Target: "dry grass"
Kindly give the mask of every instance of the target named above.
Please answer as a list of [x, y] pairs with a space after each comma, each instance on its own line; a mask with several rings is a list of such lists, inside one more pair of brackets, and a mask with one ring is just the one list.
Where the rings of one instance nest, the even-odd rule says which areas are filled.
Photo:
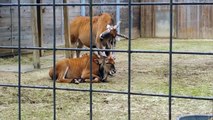
[[[172, 94], [175, 95], [213, 97], [213, 56], [191, 55], [173, 55], [173, 79]], [[131, 92], [163, 94], [168, 94], [169, 63], [169, 56], [166, 54], [138, 54], [134, 53], [131, 57], [132, 58], [131, 67]], [[21, 91], [22, 118], [35, 120], [40, 119], [52, 119], [53, 115], [53, 90], [33, 89], [22, 88]], [[89, 120], [89, 92], [79, 92], [56, 90], [56, 98], [57, 118], [60, 120], [68, 119], [77, 120]], [[128, 95], [100, 93], [93, 93], [93, 120], [126, 120], [128, 117]], [[143, 120], [147, 119], [154, 120], [163, 120], [168, 119], [168, 98], [157, 97], [139, 96], [131, 95], [131, 116], [133, 120]], [[93, 88], [97, 90], [127, 91], [128, 85], [128, 53], [116, 53], [116, 64], [117, 72], [114, 77], [110, 77], [108, 83], [103, 83], [93, 84]], [[177, 116], [185, 114], [211, 114], [213, 111], [213, 101], [194, 100], [182, 99], [173, 99], [172, 104], [172, 119], [175, 120]], [[17, 119], [18, 115], [18, 96], [17, 88], [0, 87], [0, 118], [9, 119]], [[213, 52], [213, 41], [207, 40], [203, 41], [195, 40], [186, 41], [182, 40], [175, 40], [173, 46], [175, 51]], [[53, 83], [48, 76], [48, 68], [43, 69], [21, 74], [21, 85], [44, 86], [48, 86], [52, 87]], [[168, 40], [149, 39], [132, 40], [132, 49], [155, 50], [168, 50], [169, 45]], [[18, 84], [18, 73], [0, 72], [0, 84]], [[63, 84], [57, 83], [55, 86], [65, 88], [74, 88], [89, 89], [89, 84]], [[17, 64], [17, 60], [13, 58], [0, 59], [0, 64]], [[31, 55], [24, 55], [22, 58], [22, 64], [28, 64], [32, 62], [32, 58]], [[121, 41], [117, 43], [117, 49], [127, 49], [127, 41]], [[48, 66], [52, 65], [52, 58], [45, 58], [41, 60], [42, 65]], [[62, 52], [58, 52], [58, 54], [62, 54]], [[46, 52], [47, 56], [50, 53]]]

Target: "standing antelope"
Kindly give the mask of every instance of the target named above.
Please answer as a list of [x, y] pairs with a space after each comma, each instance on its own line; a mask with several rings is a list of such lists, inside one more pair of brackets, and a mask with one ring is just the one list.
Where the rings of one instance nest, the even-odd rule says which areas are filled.
[[[115, 38], [117, 35], [117, 29], [120, 23], [119, 21], [117, 24], [118, 25], [113, 25], [114, 23], [113, 19], [111, 15], [111, 14], [106, 13], [102, 13], [102, 14], [98, 16], [94, 16], [92, 19], [92, 42], [93, 48], [104, 49], [112, 49], [112, 48], [115, 43]], [[74, 48], [81, 48], [85, 45], [86, 47], [90, 47], [90, 17], [79, 16], [79, 17], [74, 18], [70, 23], [70, 33], [71, 47]], [[108, 52], [100, 51], [98, 52], [100, 56], [111, 56], [111, 53], [113, 52]], [[79, 57], [80, 55], [80, 51], [76, 51], [76, 57]], [[74, 57], [74, 51], [71, 52], [71, 57]]]

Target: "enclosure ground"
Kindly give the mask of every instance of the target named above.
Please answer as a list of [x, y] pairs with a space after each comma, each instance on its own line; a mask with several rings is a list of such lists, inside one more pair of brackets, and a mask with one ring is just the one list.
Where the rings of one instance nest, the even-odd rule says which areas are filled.
[[[179, 95], [201, 97], [213, 97], [213, 55], [195, 55], [173, 54], [172, 77], [172, 95]], [[169, 54], [143, 53], [132, 53], [131, 58], [131, 92], [141, 93], [164, 94], [168, 95], [169, 85]], [[40, 119], [52, 119], [53, 115], [53, 90], [42, 89], [22, 88], [21, 91], [21, 96], [22, 118], [35, 120]], [[85, 120], [89, 119], [89, 92], [80, 92], [74, 91], [56, 90], [56, 98], [57, 118], [59, 119]], [[124, 120], [128, 118], [128, 99], [127, 94], [121, 94], [101, 93], [93, 92], [93, 119], [96, 120], [110, 120], [108, 119]], [[164, 97], [155, 97], [147, 96], [131, 95], [131, 116], [133, 120], [143, 120], [147, 119], [154, 120], [163, 120], [168, 119], [168, 98]], [[114, 76], [109, 78], [108, 82], [93, 84], [93, 89], [98, 90], [124, 91], [127, 92], [128, 88], [128, 53], [115, 53], [116, 57], [116, 66], [117, 72]], [[175, 120], [178, 116], [188, 114], [213, 114], [213, 101], [173, 98], [172, 101], [172, 119]], [[21, 73], [21, 84], [24, 86], [28, 85], [33, 86], [48, 86], [52, 88], [53, 84], [48, 75], [48, 68], [53, 65], [52, 51], [46, 51], [45, 56], [41, 60], [42, 69]], [[11, 119], [17, 119], [18, 115], [18, 89], [14, 87], [0, 87], [0, 118]], [[173, 51], [207, 52], [213, 52], [213, 40], [184, 40], [174, 39], [173, 44]], [[169, 51], [169, 39], [138, 39], [132, 41], [131, 49], [138, 50]], [[18, 72], [0, 71], [0, 84], [9, 84], [18, 85]], [[75, 84], [66, 84], [56, 83], [56, 87], [63, 88], [77, 88], [89, 90], [90, 85], [85, 83], [77, 85]], [[3, 65], [18, 65], [17, 57], [10, 58], [0, 58], [0, 67]], [[21, 65], [32, 65], [32, 55], [21, 55]], [[128, 50], [128, 41], [117, 41], [117, 45], [116, 49]], [[62, 59], [64, 54], [63, 51], [57, 51], [57, 60]]]
[[[15, 72], [17, 73], [19, 69], [18, 68], [18, 64], [16, 63], [11, 63], [13, 64], [5, 65], [6, 64], [0, 65], [0, 72]], [[31, 72], [35, 70], [32, 63], [31, 64], [29, 63], [26, 64], [26, 63], [23, 65], [21, 65], [21, 73]], [[50, 60], [48, 61], [52, 60], [53, 56], [54, 55], [45, 55], [47, 56], [40, 57], [40, 58], [41, 61]], [[52, 64], [42, 64], [41, 62], [41, 69], [43, 69], [48, 68], [52, 66]], [[60, 60], [61, 59], [66, 58], [62, 55], [56, 55], [56, 59]], [[16, 57], [15, 59], [17, 59]]]

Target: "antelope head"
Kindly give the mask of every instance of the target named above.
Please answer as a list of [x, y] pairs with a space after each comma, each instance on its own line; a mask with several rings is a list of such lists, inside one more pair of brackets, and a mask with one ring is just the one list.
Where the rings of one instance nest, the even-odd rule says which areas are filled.
[[106, 26], [106, 30], [100, 34], [100, 38], [101, 40], [112, 37], [113, 38], [115, 38], [117, 34], [117, 28], [118, 28], [120, 24], [120, 20], [116, 25], [112, 26], [114, 25], [108, 25]]
[[113, 39], [117, 36], [127, 39], [129, 38], [124, 35], [117, 33], [117, 29], [119, 26], [121, 22], [120, 20], [116, 25], [112, 26], [114, 25], [108, 25], [106, 26], [106, 30], [100, 34], [100, 38], [101, 40], [112, 37]]

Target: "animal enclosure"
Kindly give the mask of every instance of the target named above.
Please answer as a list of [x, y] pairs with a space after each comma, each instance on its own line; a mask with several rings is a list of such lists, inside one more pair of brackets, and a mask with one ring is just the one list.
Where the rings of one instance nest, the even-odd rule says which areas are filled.
[[[0, 6], [7, 7], [15, 6], [17, 9], [17, 27], [18, 31], [17, 36], [18, 44], [14, 46], [10, 45], [0, 45], [0, 49], [13, 49], [18, 52], [18, 56], [10, 58], [0, 58], [0, 64], [1, 68], [6, 65], [17, 66], [17, 72], [4, 71], [0, 71], [0, 118], [11, 119], [70, 119], [83, 120], [102, 119], [106, 120], [111, 119], [119, 119], [117, 120], [129, 119], [137, 120], [144, 119], [165, 119], [174, 120], [179, 116], [187, 114], [212, 114], [213, 94], [213, 43], [212, 39], [175, 39], [173, 35], [175, 30], [173, 25], [175, 20], [173, 10], [177, 6], [183, 6], [198, 5], [203, 6], [208, 5], [212, 7], [213, 3], [209, 1], [204, 3], [202, 2], [184, 2], [186, 1], [177, 2], [173, 0], [160, 2], [142, 1], [134, 1], [115, 3], [98, 3], [91, 1], [81, 4], [77, 2], [75, 3], [61, 4], [54, 0], [50, 3], [42, 4], [42, 6], [48, 6], [52, 11], [53, 18], [50, 20], [52, 23], [52, 40], [50, 46], [35, 47], [28, 45], [26, 47], [21, 45], [22, 39], [21, 31], [22, 25], [21, 10], [32, 5], [39, 6], [40, 4], [23, 3], [19, 1], [15, 4], [5, 3], [0, 3]], [[57, 61], [64, 58], [64, 51], [78, 49], [64, 48], [57, 45], [57, 10], [56, 8], [64, 5], [80, 7], [87, 6], [90, 16], [94, 12], [93, 7], [102, 7], [106, 8], [112, 6], [112, 8], [117, 6], [126, 7], [125, 15], [129, 16], [125, 20], [127, 28], [120, 31], [125, 31], [130, 39], [118, 41], [116, 48], [111, 51], [115, 52], [116, 58], [115, 64], [118, 72], [113, 76], [109, 78], [108, 82], [95, 84], [89, 83], [83, 83], [78, 85], [72, 84], [62, 84], [51, 81], [48, 75], [48, 70], [50, 66], [54, 66]], [[134, 8], [138, 6], [146, 7], [157, 6], [168, 6], [169, 10], [169, 23], [167, 27], [169, 28], [169, 37], [161, 39], [147, 38], [140, 38], [132, 40], [135, 22], [134, 17], [130, 19], [133, 14]], [[22, 54], [21, 50], [29, 50], [33, 51], [40, 50], [45, 50], [44, 56], [40, 59], [41, 63], [42, 69], [34, 70], [30, 72], [23, 72], [24, 65], [32, 64], [33, 56], [30, 54], [26, 55]], [[85, 49], [84, 52], [90, 53], [97, 49]], [[10, 67], [6, 66], [5, 70]], [[161, 33], [155, 32], [159, 35]], [[148, 19], [146, 22], [150, 22]]]

